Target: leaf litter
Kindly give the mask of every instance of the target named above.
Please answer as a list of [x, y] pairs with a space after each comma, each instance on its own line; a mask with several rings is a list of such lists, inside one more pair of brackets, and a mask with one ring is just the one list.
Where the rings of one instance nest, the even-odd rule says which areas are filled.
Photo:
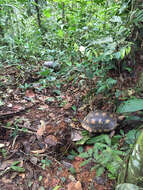
[[[90, 102], [82, 104], [82, 99], [90, 90], [90, 83], [84, 84], [81, 89], [77, 85], [73, 85], [71, 80], [69, 84], [64, 84], [61, 90], [61, 95], [55, 95], [53, 89], [47, 88], [40, 92], [37, 90], [40, 86], [33, 85], [34, 88], [29, 87], [25, 92], [18, 87], [16, 81], [16, 77], [8, 81], [3, 73], [3, 83], [9, 86], [4, 88], [1, 97], [4, 101], [0, 105], [0, 150], [1, 154], [0, 156], [1, 160], [0, 175], [2, 176], [0, 180], [0, 189], [23, 190], [30, 189], [39, 189], [43, 187], [46, 189], [72, 190], [73, 189], [86, 190], [93, 187], [97, 189], [104, 190], [112, 189], [115, 181], [105, 180], [105, 176], [102, 176], [102, 184], [98, 184], [95, 178], [95, 171], [90, 171], [90, 164], [81, 168], [79, 167], [83, 160], [76, 157], [74, 161], [67, 160], [68, 152], [70, 149], [76, 147], [73, 141], [81, 138], [79, 131], [80, 127], [80, 122], [88, 112], [90, 105], [96, 104], [97, 106], [101, 106], [108, 110], [111, 105], [105, 104], [106, 100], [100, 95]], [[18, 75], [17, 69], [11, 70], [11, 67], [6, 69], [9, 75]], [[76, 173], [71, 173], [67, 165], [74, 168]], [[78, 131], [73, 131], [72, 125]], [[25, 79], [20, 79], [23, 84]], [[28, 79], [31, 76], [27, 76]]]

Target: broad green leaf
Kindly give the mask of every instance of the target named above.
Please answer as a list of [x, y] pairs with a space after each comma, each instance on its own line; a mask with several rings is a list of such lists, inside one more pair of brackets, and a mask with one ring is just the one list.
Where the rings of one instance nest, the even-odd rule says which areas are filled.
[[86, 136], [82, 136], [84, 137], [80, 140], [76, 142], [76, 145], [81, 145], [85, 144], [86, 141], [90, 139], [90, 136], [88, 135]]
[[125, 57], [126, 49], [124, 48], [123, 47], [120, 51], [121, 55], [121, 59], [123, 59]]
[[51, 16], [51, 9], [47, 9], [43, 11], [43, 14], [48, 18], [52, 17]]
[[79, 157], [84, 158], [88, 158], [89, 156], [90, 155], [86, 152], [82, 152], [84, 153], [79, 154]]
[[143, 110], [143, 99], [131, 99], [129, 100], [124, 102], [118, 107], [117, 112], [118, 113], [134, 112], [136, 111]]
[[96, 176], [101, 176], [104, 172], [105, 168], [104, 170], [104, 167], [98, 167], [100, 168], [96, 169]]
[[59, 29], [61, 30], [58, 30], [58, 36], [62, 38], [63, 38], [64, 34], [63, 30]]
[[105, 137], [105, 141], [110, 147], [111, 145], [111, 138], [110, 137], [106, 135]]
[[138, 137], [140, 132], [134, 129], [130, 131], [126, 134], [125, 141], [126, 143], [130, 145], [132, 144], [132, 145], [136, 142], [137, 138]]
[[44, 76], [48, 76], [50, 73], [50, 69], [45, 69], [44, 71], [40, 72], [40, 75]]
[[24, 172], [26, 170], [24, 168], [17, 166], [11, 166], [10, 168], [15, 171], [20, 172]]
[[121, 57], [121, 53], [120, 52], [116, 52], [115, 54], [114, 52], [114, 55], [116, 59], [120, 59]]
[[81, 146], [79, 147], [78, 147], [77, 151], [80, 153], [84, 152], [83, 151], [83, 147]]
[[74, 167], [72, 167], [69, 169], [72, 174], [76, 174], [76, 171]]
[[90, 158], [87, 160], [83, 161], [80, 165], [80, 167], [87, 165], [92, 159]]
[[76, 112], [77, 109], [75, 105], [74, 106], [73, 104], [72, 109]]
[[130, 45], [129, 47], [125, 48], [127, 49], [125, 50], [127, 55], [130, 53], [131, 49]]
[[44, 101], [49, 102], [54, 102], [55, 100], [55, 98], [53, 97], [49, 97]]

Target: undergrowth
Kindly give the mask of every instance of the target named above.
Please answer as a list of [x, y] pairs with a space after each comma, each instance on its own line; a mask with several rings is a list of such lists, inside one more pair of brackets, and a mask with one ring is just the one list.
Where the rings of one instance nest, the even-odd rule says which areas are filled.
[[[135, 142], [139, 134], [139, 131], [135, 130], [133, 130], [129, 131], [126, 135], [121, 129], [120, 133], [122, 134], [118, 135], [115, 135], [112, 139], [107, 135], [103, 134], [95, 137], [91, 137], [87, 140], [85, 144], [90, 146], [87, 151], [85, 151], [84, 146], [84, 145], [77, 147], [77, 151], [73, 150], [71, 151], [69, 156], [68, 157], [69, 159], [73, 159], [77, 156], [82, 158], [84, 159], [80, 166], [81, 168], [87, 165], [89, 165], [91, 171], [96, 170], [96, 176], [100, 176], [107, 171], [107, 174], [110, 179], [116, 179], [121, 169], [124, 162], [125, 156], [127, 156], [132, 149]], [[124, 138], [124, 146], [123, 144], [120, 148], [120, 141], [123, 140]]]

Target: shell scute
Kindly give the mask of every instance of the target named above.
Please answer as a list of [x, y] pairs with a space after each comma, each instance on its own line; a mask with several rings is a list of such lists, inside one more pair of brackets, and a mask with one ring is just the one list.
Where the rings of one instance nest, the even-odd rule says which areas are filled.
[[96, 111], [94, 112], [90, 112], [84, 119], [81, 124], [82, 124], [82, 127], [91, 132], [106, 132], [111, 131], [115, 129], [117, 125], [117, 118], [112, 115], [111, 113], [100, 111]]

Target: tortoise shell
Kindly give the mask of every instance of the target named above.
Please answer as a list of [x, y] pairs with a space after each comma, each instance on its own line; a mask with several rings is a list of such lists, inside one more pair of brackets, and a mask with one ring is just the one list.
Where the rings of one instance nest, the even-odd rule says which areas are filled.
[[82, 124], [82, 127], [90, 132], [106, 132], [114, 130], [117, 126], [117, 119], [113, 114], [106, 112], [100, 111], [96, 110], [98, 111], [91, 112], [85, 117], [81, 124]]

